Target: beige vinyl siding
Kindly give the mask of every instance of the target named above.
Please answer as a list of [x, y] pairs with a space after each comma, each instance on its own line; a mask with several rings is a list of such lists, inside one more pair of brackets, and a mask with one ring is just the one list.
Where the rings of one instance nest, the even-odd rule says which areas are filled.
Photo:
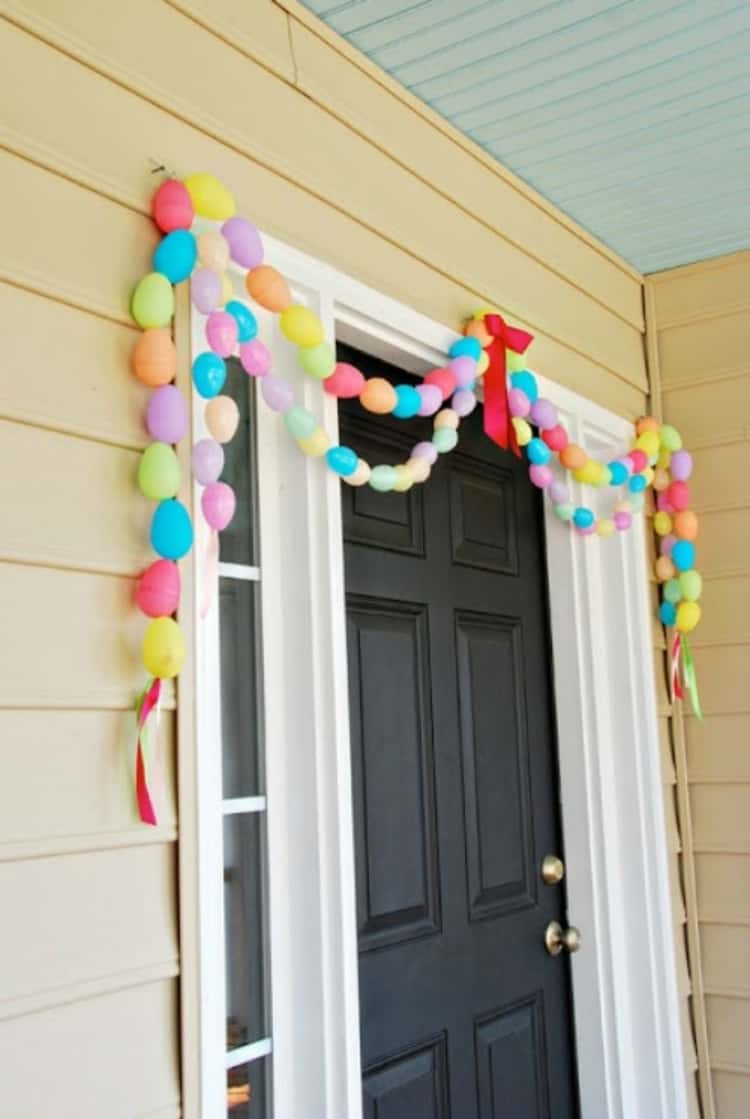
[[[641, 277], [353, 52], [295, 3], [266, 0], [138, 0], [118, 5], [72, 0], [4, 0], [0, 22], [0, 182], [0, 317], [5, 345], [0, 370], [0, 617], [4, 626], [0, 655], [0, 873], [5, 915], [0, 930], [0, 1040], [6, 1073], [0, 1086], [0, 1114], [45, 1117], [74, 1109], [78, 1119], [196, 1116], [195, 803], [190, 672], [184, 675], [179, 708], [170, 689], [163, 721], [163, 815], [158, 830], [140, 826], [132, 803], [132, 702], [143, 677], [137, 654], [143, 626], [132, 607], [133, 579], [149, 556], [145, 540], [149, 511], [134, 484], [146, 393], [127, 372], [135, 331], [128, 315], [129, 292], [148, 266], [156, 235], [148, 216], [153, 160], [181, 174], [208, 169], [223, 178], [261, 228], [453, 327], [479, 305], [497, 303], [510, 318], [536, 332], [532, 363], [541, 373], [628, 417], [642, 412], [647, 394]], [[178, 328], [182, 381], [188, 377], [184, 292]], [[183, 1011], [182, 1103], [180, 1097], [178, 983]], [[683, 953], [678, 963], [686, 1009], [689, 986]], [[668, 800], [674, 778], [664, 749]], [[679, 832], [670, 830], [676, 866]], [[179, 848], [175, 773], [179, 773]]]
[[750, 947], [750, 708], [747, 682], [750, 669], [750, 495], [747, 484], [750, 450], [750, 253], [746, 252], [647, 277], [648, 303], [653, 309], [662, 404], [665, 418], [679, 427], [696, 460], [692, 485], [695, 507], [701, 518], [698, 565], [704, 576], [704, 617], [693, 641], [705, 722], [685, 713], [686, 770], [697, 896], [697, 944], [700, 959], [693, 963], [694, 980], [699, 970], [705, 991], [706, 1027], [716, 1119], [739, 1119], [750, 1111], [750, 986], [747, 963]]

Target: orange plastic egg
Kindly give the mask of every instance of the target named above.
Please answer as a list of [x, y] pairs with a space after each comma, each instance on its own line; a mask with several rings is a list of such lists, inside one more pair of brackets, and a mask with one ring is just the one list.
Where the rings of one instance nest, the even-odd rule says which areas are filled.
[[487, 330], [483, 320], [471, 320], [466, 326], [464, 330], [464, 335], [468, 337], [475, 337], [479, 342], [483, 349], [487, 347], [492, 342], [492, 337]]
[[666, 555], [658, 556], [655, 565], [656, 578], [661, 582], [666, 582], [674, 577], [676, 573], [674, 565], [670, 557]]
[[151, 387], [158, 387], [168, 384], [175, 378], [177, 370], [177, 355], [176, 348], [168, 328], [153, 328], [142, 333], [138, 339], [132, 353], [132, 368], [135, 375], [141, 382]]
[[292, 304], [292, 297], [286, 280], [274, 267], [267, 265], [260, 265], [248, 272], [245, 282], [248, 293], [259, 305], [273, 312], [280, 313]]
[[646, 416], [639, 419], [636, 424], [636, 431], [638, 435], [640, 435], [647, 431], [658, 432], [660, 428], [659, 422], [653, 416]]
[[564, 467], [569, 470], [579, 470], [583, 468], [587, 461], [588, 457], [583, 449], [574, 443], [570, 443], [560, 452], [560, 460]]
[[691, 510], [684, 510], [675, 513], [673, 517], [673, 533], [679, 539], [694, 541], [698, 534], [698, 519], [695, 513]]
[[397, 403], [397, 395], [393, 386], [383, 378], [373, 377], [366, 382], [360, 394], [360, 402], [365, 409], [375, 414], [386, 414], [391, 412]]

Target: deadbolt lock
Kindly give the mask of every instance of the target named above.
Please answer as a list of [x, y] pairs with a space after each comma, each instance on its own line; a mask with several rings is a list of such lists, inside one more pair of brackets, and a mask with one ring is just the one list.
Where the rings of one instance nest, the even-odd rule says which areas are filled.
[[565, 872], [565, 866], [562, 860], [557, 855], [548, 854], [543, 860], [541, 868], [541, 875], [544, 882], [549, 885], [554, 885], [559, 883], [563, 879]]
[[552, 956], [557, 956], [564, 950], [570, 954], [577, 952], [581, 945], [581, 933], [574, 925], [565, 929], [556, 921], [551, 921], [545, 931], [544, 941], [547, 952]]

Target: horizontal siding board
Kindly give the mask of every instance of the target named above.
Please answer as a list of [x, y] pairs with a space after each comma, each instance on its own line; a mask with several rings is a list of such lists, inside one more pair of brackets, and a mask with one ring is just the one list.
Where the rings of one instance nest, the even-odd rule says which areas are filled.
[[176, 894], [176, 857], [173, 843], [152, 846], [0, 863], [0, 888], [3, 898], [4, 916], [0, 933], [0, 1018], [26, 1011], [28, 1003], [38, 1009], [41, 1002], [51, 1005], [70, 1001], [65, 989], [102, 977], [177, 961], [177, 931], [173, 907], [164, 903]]
[[686, 731], [690, 780], [696, 782], [750, 782], [750, 713], [741, 715], [709, 715], [704, 721], [690, 720], [686, 722]]
[[750, 433], [750, 395], [747, 377], [738, 377], [713, 384], [707, 383], [694, 386], [669, 389], [663, 391], [665, 414], [670, 422], [679, 428], [686, 446], [691, 447], [712, 446], [718, 443], [746, 439]]
[[747, 951], [748, 931], [746, 927], [715, 924], [703, 924], [701, 928], [701, 940], [705, 986], [707, 990], [714, 993], [731, 992], [745, 996], [750, 1000], [750, 977], [747, 964]]
[[179, 1081], [176, 1025], [178, 1010], [175, 980], [143, 985], [0, 1023], [0, 1050], [3, 1055], [3, 1075], [0, 1079], [0, 1115], [49, 1119], [68, 1113], [78, 1119], [143, 1119], [168, 1108], [175, 1109], [179, 1099]]
[[723, 1063], [747, 1069], [750, 1073], [750, 1051], [747, 1040], [750, 1036], [750, 1000], [718, 997], [709, 995], [706, 999], [706, 1007], [710, 1033], [712, 1062], [719, 1064]]
[[750, 645], [725, 647], [700, 648], [695, 651], [695, 663], [698, 681], [700, 686], [702, 707], [705, 714], [724, 713], [729, 714], [750, 712], [750, 693], [747, 686], [750, 675]]
[[[0, 420], [0, 507], [4, 509], [3, 530], [0, 539], [0, 559], [103, 571], [135, 576], [154, 558], [149, 546], [149, 524], [156, 503], [141, 498], [136, 483], [140, 455], [134, 451], [31, 426]], [[19, 493], [18, 464], [31, 464]]]
[[740, 1119], [750, 1113], [750, 1073], [729, 1072], [724, 1070], [714, 1070], [712, 1075], [718, 1119]]
[[[750, 509], [750, 495], [746, 481], [750, 474], [750, 438], [722, 445], [706, 446], [693, 451], [694, 468], [690, 481], [693, 508], [699, 513], [742, 506]], [[724, 533], [713, 528], [710, 535], [724, 537]], [[750, 377], [744, 390], [750, 394]], [[731, 532], [725, 537], [729, 540], [734, 538]], [[701, 547], [705, 546], [705, 540], [701, 540]]]
[[[711, 579], [704, 584], [701, 603], [703, 613], [700, 626], [691, 637], [691, 646], [695, 649], [710, 645], [750, 644], [750, 572], [744, 576], [735, 578]], [[743, 518], [746, 528], [750, 521], [750, 509], [747, 516]], [[699, 563], [703, 568], [702, 555]]]
[[[11, 4], [11, 10], [19, 19], [44, 20], [71, 48], [73, 44], [100, 68], [241, 151], [308, 189], [391, 242], [395, 240], [420, 260], [501, 304], [506, 311], [607, 367], [640, 390], [647, 386], [640, 332], [468, 216], [458, 213], [455, 206], [291, 87], [234, 51], [173, 9], [141, 0], [110, 12], [95, 7], [85, 13], [71, 6], [63, 10], [46, 0]], [[265, 112], [253, 114], [250, 132], [245, 104], [262, 104]], [[174, 97], [175, 90], [189, 91], [189, 102]], [[357, 175], [342, 174], [342, 167], [357, 167]], [[202, 58], [201, 68], [191, 65], [196, 54]], [[160, 44], [169, 41], [172, 49], [166, 55]], [[141, 34], [148, 22], [150, 35]]]
[[[719, 854], [697, 853], [695, 858], [698, 895], [699, 918], [704, 922], [724, 922], [730, 924], [750, 925], [750, 856], [738, 854]], [[745, 928], [746, 935], [750, 935], [750, 929]]]
[[155, 786], [160, 826], [146, 829], [139, 821], [133, 791], [135, 724], [133, 711], [0, 710], [0, 767], [4, 773], [13, 773], [13, 780], [0, 781], [0, 860], [42, 853], [157, 842], [174, 835], [176, 826], [174, 713], [163, 712], [156, 741], [155, 772], [161, 771]]
[[706, 315], [723, 314], [734, 307], [746, 303], [750, 295], [750, 252], [740, 252], [687, 268], [652, 276], [657, 321], [661, 327], [667, 327]]
[[694, 846], [697, 851], [719, 850], [750, 854], [750, 784], [693, 784], [691, 790]]
[[659, 363], [663, 386], [667, 388], [696, 381], [715, 380], [736, 372], [750, 372], [750, 307], [747, 309], [662, 330], [659, 335]]

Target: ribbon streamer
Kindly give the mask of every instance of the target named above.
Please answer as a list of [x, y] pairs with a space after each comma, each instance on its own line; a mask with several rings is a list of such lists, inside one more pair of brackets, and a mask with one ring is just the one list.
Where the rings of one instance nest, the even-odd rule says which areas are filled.
[[156, 677], [138, 698], [136, 705], [138, 736], [136, 752], [136, 795], [140, 820], [155, 827], [158, 823], [151, 793], [149, 789], [144, 756], [144, 745], [149, 728], [148, 723], [149, 717], [161, 699], [162, 681]]
[[200, 618], [205, 619], [208, 614], [213, 603], [218, 585], [219, 541], [218, 531], [211, 531], [206, 549], [199, 609]]
[[689, 694], [694, 715], [702, 722], [703, 716], [698, 690], [697, 681], [697, 675], [694, 662], [693, 655], [686, 637], [683, 637], [684, 651], [684, 677], [686, 686]]
[[673, 704], [676, 699], [683, 700], [684, 694], [680, 679], [680, 671], [682, 648], [682, 641], [680, 632], [676, 632], [673, 639], [671, 649], [671, 697]]
[[489, 358], [489, 365], [483, 377], [484, 395], [484, 428], [486, 435], [503, 449], [510, 447], [515, 455], [520, 458], [521, 454], [511, 419], [508, 401], [507, 369], [506, 352], [510, 349], [523, 355], [533, 339], [533, 335], [505, 323], [501, 315], [492, 312], [484, 316], [484, 326], [493, 339], [486, 351]]

